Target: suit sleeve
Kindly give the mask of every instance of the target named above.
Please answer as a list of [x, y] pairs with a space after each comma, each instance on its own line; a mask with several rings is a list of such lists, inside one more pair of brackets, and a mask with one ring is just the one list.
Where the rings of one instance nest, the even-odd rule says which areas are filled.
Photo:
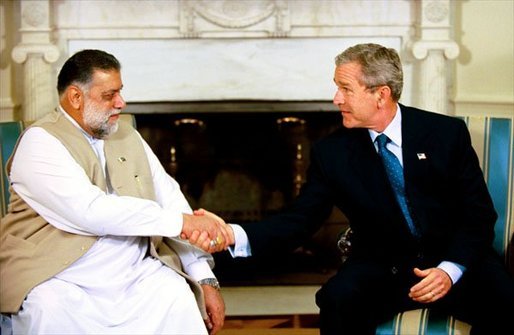
[[281, 213], [259, 222], [240, 224], [248, 236], [253, 256], [261, 256], [284, 251], [290, 251], [299, 246], [318, 230], [331, 211], [334, 203], [329, 182], [324, 173], [323, 165], [315, 145], [311, 151], [310, 164], [307, 174], [306, 182], [301, 189], [300, 193], [290, 207], [284, 209]]

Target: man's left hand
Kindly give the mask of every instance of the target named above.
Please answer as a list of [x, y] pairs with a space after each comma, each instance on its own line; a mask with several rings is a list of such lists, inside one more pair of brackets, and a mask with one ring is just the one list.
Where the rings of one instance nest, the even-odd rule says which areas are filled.
[[417, 277], [422, 278], [420, 282], [413, 286], [410, 290], [409, 297], [415, 301], [422, 303], [432, 303], [442, 298], [448, 293], [452, 286], [452, 282], [448, 274], [440, 268], [431, 268], [423, 270], [415, 267], [414, 273]]
[[215, 288], [209, 285], [201, 285], [203, 290], [208, 318], [205, 322], [210, 335], [214, 335], [221, 330], [224, 324], [225, 314], [225, 304], [220, 292]]

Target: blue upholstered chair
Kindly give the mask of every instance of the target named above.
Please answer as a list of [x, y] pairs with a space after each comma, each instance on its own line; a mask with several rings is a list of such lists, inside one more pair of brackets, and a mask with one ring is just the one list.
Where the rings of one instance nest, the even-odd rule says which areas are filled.
[[0, 137], [1, 141], [0, 150], [1, 162], [0, 160], [1, 172], [0, 185], [2, 191], [0, 195], [1, 204], [0, 205], [0, 216], [2, 217], [6, 214], [7, 210], [7, 205], [9, 201], [9, 183], [7, 177], [5, 168], [7, 160], [11, 154], [13, 150], [17, 140], [20, 134], [23, 129], [23, 123], [20, 121], [14, 121], [12, 122], [4, 122], [0, 123]]
[[[494, 247], [498, 253], [502, 255], [512, 274], [514, 274], [514, 150], [514, 131], [513, 124], [514, 118], [486, 117], [472, 116], [468, 117], [461, 117], [466, 123], [470, 132], [473, 146], [478, 156], [498, 217], [495, 227]], [[378, 326], [376, 335], [436, 335], [462, 335], [469, 334], [471, 326], [451, 316], [438, 313], [430, 308], [425, 308], [398, 313], [394, 318]], [[343, 261], [351, 250], [351, 231], [347, 230], [338, 243], [343, 253]]]

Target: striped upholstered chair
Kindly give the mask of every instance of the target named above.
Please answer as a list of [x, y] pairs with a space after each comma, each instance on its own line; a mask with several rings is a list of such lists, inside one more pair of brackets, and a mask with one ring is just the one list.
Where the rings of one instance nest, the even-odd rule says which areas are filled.
[[[471, 134], [473, 147], [477, 153], [498, 217], [495, 227], [494, 247], [498, 253], [502, 255], [512, 274], [514, 275], [514, 125], [514, 118], [486, 117], [471, 116], [462, 118], [466, 123]], [[385, 335], [462, 335], [469, 334], [471, 326], [448, 315], [442, 315], [431, 309], [426, 308], [398, 313], [394, 318], [378, 326], [376, 334]], [[339, 242], [339, 246], [343, 252], [343, 260], [348, 255], [344, 254], [351, 251], [351, 235], [348, 230]]]

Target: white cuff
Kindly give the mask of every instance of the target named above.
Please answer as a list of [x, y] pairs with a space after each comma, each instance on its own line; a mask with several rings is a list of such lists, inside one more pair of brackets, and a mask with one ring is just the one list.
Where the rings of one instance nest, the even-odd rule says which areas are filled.
[[164, 209], [163, 212], [162, 218], [157, 228], [158, 230], [156, 235], [168, 237], [178, 237], [182, 231], [183, 225], [183, 214], [175, 210]]
[[454, 284], [460, 279], [463, 274], [465, 267], [461, 266], [462, 265], [453, 262], [447, 261], [443, 261], [436, 267], [444, 271], [448, 274], [451, 279], [453, 284]]
[[236, 224], [230, 224], [233, 230], [235, 239], [235, 243], [234, 247], [229, 247], [228, 249], [230, 253], [233, 258], [238, 257], [248, 257], [252, 255], [247, 235], [243, 228]]
[[198, 281], [202, 279], [209, 278], [216, 278], [207, 261], [199, 261], [190, 264], [186, 267], [184, 268], [184, 272], [191, 276], [194, 280]]

